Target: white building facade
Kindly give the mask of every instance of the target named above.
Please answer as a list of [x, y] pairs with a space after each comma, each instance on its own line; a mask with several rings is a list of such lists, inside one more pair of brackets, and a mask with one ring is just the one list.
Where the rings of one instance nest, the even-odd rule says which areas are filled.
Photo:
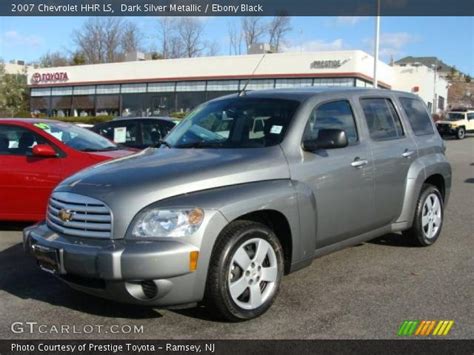
[[[374, 57], [362, 51], [348, 51], [257, 54], [252, 55], [190, 58], [140, 61], [104, 64], [34, 69], [28, 71], [28, 83], [31, 89], [30, 111], [38, 111], [50, 116], [133, 115], [141, 116], [160, 115], [167, 115], [173, 112], [186, 112], [204, 101], [239, 91], [246, 85], [246, 90], [318, 86], [345, 86], [372, 87]], [[433, 95], [429, 96], [430, 89], [423, 86], [430, 81], [421, 74], [419, 79], [411, 80], [410, 75], [384, 63], [378, 62], [379, 88], [404, 90], [413, 92], [415, 85], [424, 89], [416, 91], [427, 104], [433, 100]], [[438, 92], [439, 97], [447, 97], [443, 92]]]

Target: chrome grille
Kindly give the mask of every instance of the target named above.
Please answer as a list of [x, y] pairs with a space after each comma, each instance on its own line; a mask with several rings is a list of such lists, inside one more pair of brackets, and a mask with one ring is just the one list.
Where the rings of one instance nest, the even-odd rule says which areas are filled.
[[[47, 214], [47, 222], [49, 227], [57, 232], [67, 235], [83, 237], [100, 238], [111, 238], [112, 234], [112, 217], [110, 209], [102, 202], [93, 198], [72, 193], [64, 192], [56, 192], [50, 197]], [[60, 217], [61, 211], [72, 214], [69, 220], [65, 220]]]

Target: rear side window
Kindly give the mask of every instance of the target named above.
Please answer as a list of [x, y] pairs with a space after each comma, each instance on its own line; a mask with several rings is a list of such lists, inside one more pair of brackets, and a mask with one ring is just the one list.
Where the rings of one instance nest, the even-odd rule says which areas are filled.
[[40, 144], [45, 144], [46, 140], [42, 137], [33, 132], [28, 129], [22, 127], [14, 126], [0, 125], [0, 155], [17, 155], [28, 156], [32, 155], [32, 149], [35, 145]]
[[395, 139], [404, 136], [403, 128], [399, 117], [395, 109], [391, 100], [386, 98], [369, 98], [360, 100], [364, 113], [365, 118], [369, 129], [370, 137], [375, 140]]
[[349, 144], [352, 144], [358, 141], [358, 135], [355, 121], [352, 109], [350, 103], [346, 100], [341, 100], [322, 104], [314, 109], [311, 115], [304, 135], [304, 139], [317, 139], [320, 129], [340, 129], [345, 131]]
[[424, 105], [420, 100], [411, 98], [401, 97], [399, 99], [402, 107], [413, 130], [416, 135], [422, 135], [433, 134], [434, 132], [432, 124], [431, 119]]

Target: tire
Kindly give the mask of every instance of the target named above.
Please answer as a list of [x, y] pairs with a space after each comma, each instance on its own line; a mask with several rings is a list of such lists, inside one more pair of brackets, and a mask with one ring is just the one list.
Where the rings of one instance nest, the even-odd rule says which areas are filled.
[[459, 127], [456, 133], [456, 138], [461, 140], [465, 138], [465, 136], [466, 132], [464, 127], [460, 127], [460, 129]]
[[274, 232], [266, 226], [260, 223], [242, 220], [233, 222], [223, 230], [217, 241], [212, 254], [207, 279], [205, 300], [208, 308], [220, 318], [229, 321], [235, 322], [247, 320], [260, 316], [270, 308], [278, 293], [284, 269], [284, 259], [282, 247]]
[[435, 243], [441, 233], [444, 217], [444, 208], [442, 196], [440, 192], [435, 186], [428, 184], [424, 184], [417, 203], [413, 225], [410, 229], [404, 232], [404, 235], [409, 238], [414, 245], [419, 246], [429, 246]]

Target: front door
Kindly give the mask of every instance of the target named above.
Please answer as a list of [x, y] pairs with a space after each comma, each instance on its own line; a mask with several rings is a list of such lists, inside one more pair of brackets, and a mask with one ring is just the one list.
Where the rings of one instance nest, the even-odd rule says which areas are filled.
[[49, 195], [54, 188], [64, 177], [62, 173], [62, 159], [57, 157], [36, 157], [32, 155], [32, 147], [37, 144], [47, 144], [46, 140], [27, 128], [10, 125], [0, 125], [0, 217], [5, 220], [37, 220], [44, 219]]
[[308, 121], [303, 139], [313, 139], [317, 138], [319, 130], [333, 128], [345, 130], [350, 145], [344, 148], [332, 149], [319, 149], [313, 152], [304, 152], [302, 161], [292, 168], [292, 179], [303, 182], [311, 188], [315, 197], [317, 226], [316, 233], [316, 247], [320, 248], [369, 231], [372, 227], [373, 201], [373, 167], [367, 143], [359, 139], [359, 132], [351, 105], [348, 100], [343, 99], [320, 104], [314, 108]]

